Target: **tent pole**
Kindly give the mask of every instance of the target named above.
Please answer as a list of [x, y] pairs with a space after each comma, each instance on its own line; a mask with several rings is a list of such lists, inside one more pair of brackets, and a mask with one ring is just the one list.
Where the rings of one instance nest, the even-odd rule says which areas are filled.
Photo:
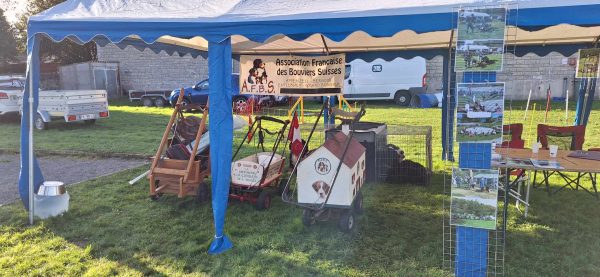
[[[33, 78], [32, 73], [33, 69], [32, 54], [30, 54], [29, 59], [29, 90], [28, 104], [29, 106], [29, 126], [28, 139], [29, 137], [28, 146], [28, 180], [29, 190], [28, 188], [29, 197], [28, 201], [29, 207], [29, 224], [33, 226], [34, 220], [34, 180], [34, 175], [33, 152], [33, 130], [34, 126], [33, 121], [33, 116], [34, 112], [33, 109], [34, 105], [33, 92]], [[35, 38], [32, 39], [35, 40]]]

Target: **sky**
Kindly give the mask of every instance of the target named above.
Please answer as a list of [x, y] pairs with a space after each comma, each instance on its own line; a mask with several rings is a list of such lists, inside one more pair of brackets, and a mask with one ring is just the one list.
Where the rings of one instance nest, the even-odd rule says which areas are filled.
[[0, 0], [0, 9], [1, 7], [4, 11], [5, 9], [5, 15], [9, 23], [14, 24], [18, 19], [23, 12], [25, 12], [27, 4], [27, 0]]

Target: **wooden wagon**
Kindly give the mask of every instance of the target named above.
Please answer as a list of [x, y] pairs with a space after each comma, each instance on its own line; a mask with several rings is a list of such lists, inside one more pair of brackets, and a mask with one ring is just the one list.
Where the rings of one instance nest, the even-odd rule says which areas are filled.
[[170, 135], [177, 128], [173, 128], [177, 121], [177, 117], [182, 115], [182, 97], [184, 93], [182, 89], [172, 115], [167, 126], [156, 154], [152, 159], [152, 164], [148, 176], [150, 188], [150, 195], [151, 199], [156, 200], [163, 194], [174, 194], [181, 198], [188, 196], [195, 196], [197, 200], [202, 201], [209, 199], [208, 185], [203, 181], [209, 176], [211, 171], [209, 154], [203, 155], [196, 155], [202, 136], [206, 127], [206, 123], [208, 112], [208, 103], [204, 109], [200, 125], [197, 131], [190, 156], [188, 160], [180, 160], [164, 158], [163, 155], [164, 151], [171, 141]]

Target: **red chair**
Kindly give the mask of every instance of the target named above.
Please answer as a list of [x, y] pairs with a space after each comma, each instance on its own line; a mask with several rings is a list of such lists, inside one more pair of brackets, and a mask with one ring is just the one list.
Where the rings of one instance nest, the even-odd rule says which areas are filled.
[[538, 133], [538, 138], [541, 144], [543, 149], [548, 149], [549, 145], [558, 145], [559, 149], [566, 150], [582, 150], [585, 138], [585, 126], [583, 125], [562, 127], [539, 124], [537, 129]]
[[522, 138], [523, 128], [523, 124], [519, 123], [503, 125], [503, 136], [507, 136], [511, 138], [508, 140], [504, 140], [500, 146], [502, 148], [508, 148], [523, 149], [525, 145], [525, 141]]
[[[529, 205], [529, 200], [530, 184], [529, 179], [524, 169], [518, 169], [514, 170], [509, 170], [510, 173], [508, 177], [513, 176], [516, 178], [511, 184], [518, 184], [517, 191], [511, 188], [509, 193], [516, 201], [515, 205], [519, 210], [519, 204], [523, 203], [525, 206], [524, 216], [527, 217]], [[525, 142], [522, 138], [523, 128], [523, 124], [519, 123], [503, 125], [503, 143], [498, 147], [502, 148], [523, 149], [525, 145]], [[525, 183], [525, 199], [522, 199], [521, 191], [523, 186]], [[507, 177], [504, 175], [500, 177]]]
[[[543, 124], [539, 124], [537, 129], [538, 133], [538, 139], [542, 145], [542, 149], [548, 149], [550, 145], [558, 145], [559, 149], [564, 150], [582, 150], [585, 139], [585, 125], [558, 127], [560, 126], [551, 126]], [[550, 191], [548, 179], [554, 174], [560, 175], [566, 182], [566, 184], [553, 192], [555, 193], [563, 189], [568, 186], [575, 190], [581, 188], [592, 195], [592, 193], [580, 185], [580, 181], [581, 177], [587, 175], [586, 173], [578, 173], [575, 179], [568, 177], [564, 173], [555, 171], [550, 172], [548, 171], [543, 171], [544, 177], [543, 183], [545, 183], [547, 191]], [[597, 190], [593, 179], [594, 195], [598, 198]], [[534, 177], [534, 183], [535, 183], [537, 172], [536, 170]], [[589, 174], [591, 179], [593, 174]]]

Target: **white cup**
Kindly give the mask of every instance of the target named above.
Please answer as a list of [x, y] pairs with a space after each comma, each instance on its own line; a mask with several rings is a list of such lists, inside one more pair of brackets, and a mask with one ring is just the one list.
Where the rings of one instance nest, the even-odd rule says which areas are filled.
[[549, 148], [550, 157], [555, 158], [556, 158], [558, 150], [558, 146], [556, 145], [550, 145]]
[[540, 146], [540, 143], [538, 142], [536, 142], [532, 144], [532, 153], [534, 154], [538, 154]]

